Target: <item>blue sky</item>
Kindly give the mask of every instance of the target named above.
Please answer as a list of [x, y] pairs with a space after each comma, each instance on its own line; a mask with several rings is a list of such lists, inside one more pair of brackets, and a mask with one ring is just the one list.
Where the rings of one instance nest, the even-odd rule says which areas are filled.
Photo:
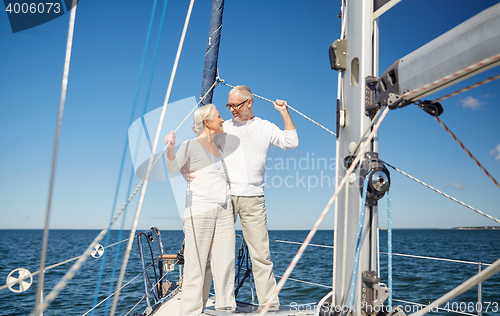
[[[123, 146], [126, 139], [152, 1], [121, 1], [119, 7], [110, 2], [83, 0], [78, 5], [68, 90], [59, 154], [50, 228], [103, 228], [109, 220]], [[335, 103], [337, 92], [337, 72], [329, 69], [328, 46], [340, 36], [340, 1], [272, 1], [226, 0], [219, 60], [220, 76], [232, 85], [247, 84], [255, 93], [271, 99], [286, 99], [290, 105], [335, 131]], [[0, 228], [43, 228], [69, 14], [32, 29], [12, 34], [6, 12], [0, 14], [0, 125], [1, 171], [0, 184]], [[380, 157], [406, 172], [495, 217], [500, 218], [498, 189], [467, 156], [434, 119], [414, 106], [389, 112], [380, 130]], [[291, 113], [301, 141], [299, 147], [291, 151], [270, 150], [266, 202], [270, 229], [310, 229], [335, 189], [329, 179], [334, 177], [335, 138], [296, 114]], [[428, 1], [404, 0], [380, 18], [380, 67], [381, 73], [395, 61], [498, 1], [478, 1], [450, 0]], [[500, 109], [498, 102], [500, 82], [493, 82], [442, 102], [444, 113], [441, 118], [476, 156], [496, 179], [500, 179]], [[392, 171], [393, 226], [399, 228], [442, 228], [496, 224]], [[196, 1], [170, 102], [199, 95], [210, 14], [211, 1]], [[169, 0], [147, 112], [162, 106], [189, 1]], [[153, 182], [149, 186], [138, 228], [183, 229], [168, 182]], [[163, 1], [159, 2], [135, 118], [142, 112]], [[254, 114], [283, 126], [280, 116], [269, 102], [255, 100]], [[429, 97], [433, 99], [499, 73], [495, 68]], [[228, 87], [218, 86], [213, 99], [224, 119], [230, 119], [230, 113], [223, 107], [227, 100]], [[131, 165], [128, 154], [119, 205], [123, 204]], [[333, 228], [333, 207], [320, 228]], [[386, 198], [380, 202], [381, 226], [385, 226]], [[132, 202], [127, 218], [130, 223], [137, 202]], [[289, 176], [288, 188], [282, 181]]]

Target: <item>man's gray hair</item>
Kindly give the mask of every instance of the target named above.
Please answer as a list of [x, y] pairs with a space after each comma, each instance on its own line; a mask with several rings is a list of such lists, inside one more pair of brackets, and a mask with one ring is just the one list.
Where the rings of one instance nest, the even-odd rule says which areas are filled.
[[247, 86], [243, 85], [237, 85], [239, 86], [235, 86], [229, 93], [229, 95], [233, 94], [235, 93], [239, 95], [242, 100], [251, 99], [253, 104], [253, 96], [251, 91]]

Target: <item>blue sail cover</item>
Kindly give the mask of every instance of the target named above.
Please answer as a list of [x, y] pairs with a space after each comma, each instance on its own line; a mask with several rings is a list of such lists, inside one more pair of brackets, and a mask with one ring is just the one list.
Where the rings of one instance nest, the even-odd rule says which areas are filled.
[[[207, 42], [204, 67], [200, 99], [207, 93], [216, 80], [217, 72], [217, 65], [222, 23], [224, 0], [213, 0], [209, 33]], [[212, 89], [201, 103], [203, 105], [212, 103], [213, 89]]]

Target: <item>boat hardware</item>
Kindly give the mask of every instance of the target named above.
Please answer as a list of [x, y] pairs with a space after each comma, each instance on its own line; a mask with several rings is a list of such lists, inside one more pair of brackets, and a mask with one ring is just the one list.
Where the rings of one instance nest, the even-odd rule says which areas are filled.
[[91, 256], [95, 258], [99, 258], [103, 255], [104, 251], [104, 247], [100, 244], [97, 244], [93, 250], [92, 249]]
[[[15, 293], [20, 293], [25, 291], [29, 289], [32, 284], [33, 280], [33, 279], [32, 275], [30, 271], [24, 268], [18, 268], [13, 270], [9, 273], [7, 277], [6, 284], [9, 284], [8, 289]], [[18, 277], [17, 278], [12, 275], [16, 273], [18, 273]], [[25, 280], [29, 278], [28, 282]], [[18, 288], [14, 286], [18, 285]]]
[[342, 71], [346, 70], [346, 64], [347, 47], [346, 40], [336, 39], [331, 45], [329, 49], [329, 53], [331, 68], [338, 71]]
[[366, 204], [369, 206], [376, 206], [379, 199], [383, 197], [390, 187], [390, 173], [381, 160], [378, 159], [378, 153], [372, 152], [366, 152], [365, 155], [365, 160], [361, 164], [360, 179], [359, 177], [360, 185], [360, 191], [362, 195], [364, 178], [369, 175]]
[[361, 311], [362, 315], [374, 315], [379, 313], [383, 308], [382, 303], [388, 298], [390, 290], [382, 283], [380, 283], [380, 278], [377, 277], [375, 271], [364, 271], [362, 274], [362, 286], [361, 303], [362, 309]]
[[423, 101], [419, 101], [415, 103], [419, 108], [423, 110], [432, 116], [436, 117], [439, 116], [443, 113], [443, 109], [442, 105], [438, 102], [434, 102], [427, 100]]

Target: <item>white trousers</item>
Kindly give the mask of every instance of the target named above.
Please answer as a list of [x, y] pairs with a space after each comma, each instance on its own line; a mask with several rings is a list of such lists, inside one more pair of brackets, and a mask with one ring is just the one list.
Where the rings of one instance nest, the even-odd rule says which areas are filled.
[[259, 305], [264, 305], [270, 300], [273, 306], [279, 306], [279, 297], [273, 297], [273, 293], [276, 288], [276, 282], [273, 270], [273, 265], [269, 248], [269, 240], [264, 196], [232, 196], [234, 212], [234, 219], [235, 223], [239, 213], [243, 235], [248, 247], [251, 260], [254, 279]]
[[180, 316], [197, 316], [201, 314], [205, 305], [203, 292], [207, 261], [210, 260], [216, 297], [215, 309], [230, 309], [234, 310], [236, 306], [234, 296], [235, 241], [234, 224], [232, 208], [230, 203], [223, 207], [215, 203], [195, 203], [184, 211], [183, 228], [185, 236], [185, 256], [184, 273], [180, 306]]

